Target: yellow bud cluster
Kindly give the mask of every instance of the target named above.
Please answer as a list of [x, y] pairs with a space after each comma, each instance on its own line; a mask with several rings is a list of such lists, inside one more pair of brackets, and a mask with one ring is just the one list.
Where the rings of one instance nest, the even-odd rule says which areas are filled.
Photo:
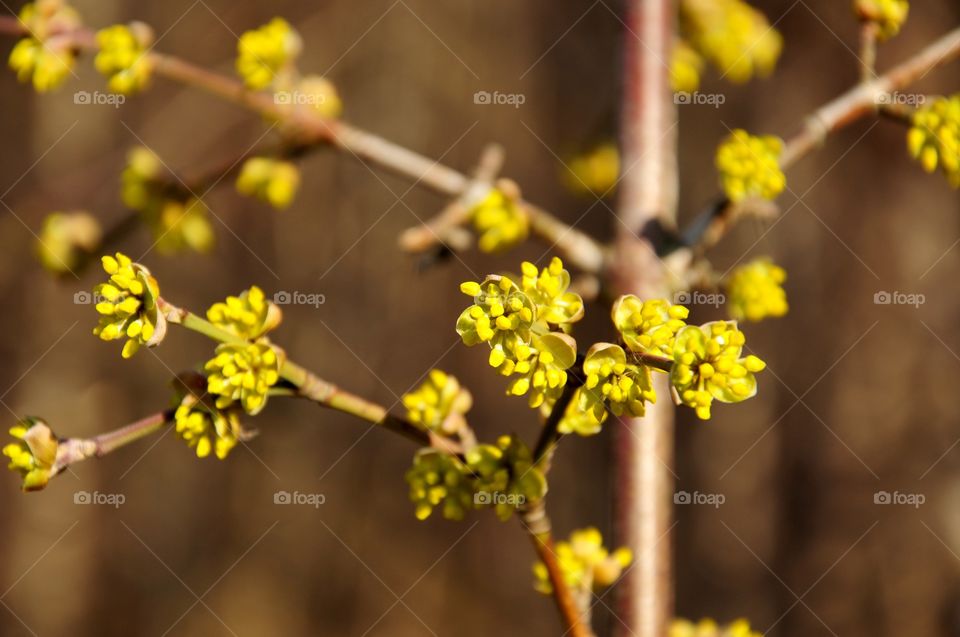
[[617, 146], [612, 143], [604, 143], [585, 153], [572, 158], [566, 165], [565, 184], [572, 192], [580, 194], [591, 193], [598, 196], [604, 196], [610, 193], [615, 187], [618, 181], [620, 172], [620, 156]]
[[53, 212], [45, 218], [36, 244], [38, 257], [44, 268], [55, 274], [64, 274], [73, 270], [80, 262], [84, 255], [93, 252], [100, 244], [102, 233], [100, 225], [96, 218], [86, 212], [79, 211], [75, 212]]
[[526, 239], [529, 232], [529, 224], [527, 215], [517, 200], [498, 189], [494, 189], [471, 210], [471, 218], [479, 236], [478, 245], [482, 251], [490, 253], [502, 252], [513, 247]]
[[[568, 541], [557, 542], [555, 552], [565, 583], [576, 591], [599, 591], [614, 584], [621, 576], [624, 570], [632, 561], [632, 552], [627, 548], [619, 548], [611, 553], [603, 544], [602, 534], [595, 528], [591, 527], [574, 531]], [[535, 579], [535, 589], [544, 594], [552, 594], [553, 588], [545, 563], [537, 562], [533, 568]]]
[[698, 52], [685, 41], [679, 40], [675, 46], [672, 54], [670, 71], [671, 75], [671, 87], [675, 92], [692, 93], [698, 90], [704, 65], [704, 59]]
[[786, 279], [786, 273], [784, 269], [776, 265], [768, 258], [761, 258], [732, 270], [726, 284], [729, 308], [732, 318], [739, 320], [759, 321], [769, 317], [782, 317], [788, 312], [788, 305], [785, 291], [782, 285]]
[[407, 411], [407, 417], [410, 422], [427, 430], [447, 435], [454, 435], [461, 431], [465, 424], [464, 416], [472, 406], [472, 397], [468, 390], [462, 388], [456, 378], [437, 369], [432, 369], [423, 384], [413, 391], [403, 395], [402, 402]]
[[910, 7], [908, 0], [854, 0], [854, 9], [861, 21], [876, 24], [878, 39], [882, 41], [897, 35], [908, 17]]
[[633, 352], [668, 356], [672, 355], [673, 341], [678, 330], [686, 325], [685, 321], [690, 311], [682, 305], [673, 305], [665, 299], [651, 299], [644, 302], [634, 295], [624, 295], [615, 301], [611, 312], [613, 322], [627, 347]]
[[786, 187], [786, 178], [780, 167], [779, 159], [784, 147], [781, 139], [771, 136], [753, 136], [743, 130], [737, 129], [717, 148], [716, 165], [720, 175], [721, 184], [728, 198], [736, 203], [752, 195], [773, 201]]
[[9, 65], [17, 74], [19, 81], [23, 82], [30, 81], [38, 92], [46, 92], [59, 86], [72, 71], [76, 57], [76, 53], [68, 38], [55, 38], [56, 35], [70, 32], [81, 26], [81, 21], [76, 11], [61, 0], [39, 0], [35, 2], [24, 5], [19, 14], [19, 21], [29, 35], [18, 41], [9, 56]]
[[238, 442], [248, 435], [241, 426], [237, 409], [223, 410], [207, 405], [190, 393], [177, 408], [174, 417], [176, 433], [196, 452], [198, 458], [206, 458], [212, 451], [218, 459], [225, 459]]
[[681, 32], [688, 43], [697, 53], [710, 61], [724, 76], [737, 83], [746, 82], [756, 75], [762, 77], [768, 75], [774, 68], [781, 52], [783, 44], [782, 36], [769, 23], [763, 14], [741, 0], [681, 0]]
[[156, 281], [145, 267], [132, 261], [128, 256], [118, 252], [115, 257], [109, 255], [102, 257], [103, 268], [110, 277], [108, 281], [97, 286], [93, 290], [96, 302], [96, 309], [100, 316], [100, 321], [93, 333], [106, 341], [127, 338], [121, 354], [125, 358], [130, 358], [142, 345], [155, 346], [163, 339], [166, 329], [166, 320], [158, 308], [159, 288]]
[[38, 419], [26, 418], [8, 431], [15, 441], [4, 446], [1, 453], [9, 459], [8, 469], [22, 474], [22, 488], [26, 491], [42, 490], [59, 470], [56, 465], [59, 443], [48, 426]]
[[244, 339], [251, 340], [259, 338], [279, 325], [282, 315], [278, 306], [268, 300], [262, 290], [256, 285], [236, 296], [229, 296], [224, 301], [213, 304], [207, 311], [206, 316], [211, 323]]
[[238, 400], [246, 413], [253, 415], [259, 413], [266, 405], [269, 391], [280, 379], [279, 371], [282, 364], [282, 352], [267, 342], [238, 344], [226, 343], [218, 346], [214, 357], [207, 362], [204, 367], [208, 374], [207, 380], [209, 393], [217, 395], [216, 408], [227, 409]]
[[248, 88], [256, 90], [265, 88], [273, 82], [279, 72], [291, 63], [300, 54], [302, 43], [299, 34], [282, 18], [276, 17], [265, 25], [242, 34], [238, 42], [238, 55], [236, 61], [236, 68]]
[[656, 399], [649, 368], [627, 362], [625, 351], [619, 346], [608, 343], [598, 343], [591, 347], [584, 361], [583, 368], [586, 379], [584, 386], [578, 391], [578, 406], [584, 412], [590, 413], [598, 424], [602, 424], [606, 419], [608, 411], [618, 416], [625, 414], [640, 417], [645, 414], [645, 402], [655, 403]]
[[94, 60], [94, 64], [98, 71], [108, 77], [108, 86], [112, 91], [123, 94], [130, 94], [138, 92], [147, 86], [152, 72], [152, 62], [146, 52], [151, 36], [148, 27], [140, 22], [132, 25], [116, 25], [108, 27], [97, 32], [96, 39], [100, 49]]
[[751, 630], [749, 622], [744, 619], [739, 619], [725, 626], [720, 626], [714, 621], [710, 619], [703, 619], [696, 623], [681, 619], [673, 620], [667, 637], [762, 637], [761, 633]]
[[757, 386], [754, 374], [765, 369], [765, 363], [754, 355], [742, 356], [745, 337], [734, 321], [717, 321], [698, 326], [687, 326], [678, 332], [674, 345], [674, 363], [670, 376], [671, 382], [682, 404], [694, 408], [698, 417], [702, 419], [710, 419], [713, 399], [725, 403], [737, 403], [756, 395]]
[[236, 188], [241, 194], [257, 198], [267, 203], [278, 210], [287, 208], [293, 200], [299, 187], [300, 179], [300, 172], [297, 166], [292, 162], [263, 157], [254, 157], [245, 161], [236, 182]]
[[929, 104], [917, 110], [914, 115], [912, 127], [908, 134], [908, 149], [912, 157], [918, 160], [927, 172], [932, 173], [939, 167], [954, 188], [960, 188], [960, 93], [949, 97], [938, 97]]

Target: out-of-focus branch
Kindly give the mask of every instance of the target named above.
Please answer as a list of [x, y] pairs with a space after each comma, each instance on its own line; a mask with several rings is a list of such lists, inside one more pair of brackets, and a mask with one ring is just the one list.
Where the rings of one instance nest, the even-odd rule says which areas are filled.
[[[412, 179], [440, 193], [457, 197], [464, 195], [472, 183], [471, 178], [456, 170], [385, 139], [342, 121], [323, 118], [308, 106], [279, 105], [269, 93], [250, 91], [238, 80], [198, 66], [169, 54], [150, 52], [149, 56], [155, 74], [192, 86], [253, 111], [267, 118], [284, 122], [302, 145], [329, 143], [360, 159], [392, 172]], [[597, 242], [584, 233], [568, 225], [541, 208], [524, 202], [532, 231], [549, 243], [572, 265], [587, 272], [598, 272], [603, 265], [603, 252]], [[93, 31], [86, 28], [57, 35], [79, 50], [97, 50]], [[11, 35], [24, 35], [23, 25], [14, 16], [0, 16], [0, 33]]]
[[[876, 113], [884, 96], [907, 87], [932, 71], [960, 57], [960, 27], [948, 33], [905, 61], [878, 77], [872, 74], [868, 79], [815, 111], [807, 117], [799, 132], [787, 140], [781, 158], [781, 166], [785, 170], [823, 144], [828, 136], [866, 117]], [[683, 233], [687, 246], [696, 246], [705, 237], [710, 237], [714, 244], [731, 225], [730, 220], [737, 218], [727, 201], [719, 197], [715, 203], [697, 217]]]

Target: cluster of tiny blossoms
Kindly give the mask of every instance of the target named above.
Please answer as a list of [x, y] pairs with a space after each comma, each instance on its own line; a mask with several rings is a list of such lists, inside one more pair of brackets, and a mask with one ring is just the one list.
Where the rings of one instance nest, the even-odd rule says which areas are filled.
[[681, 19], [680, 26], [685, 48], [675, 50], [673, 78], [676, 90], [696, 89], [699, 84], [699, 70], [703, 63], [693, 58], [698, 56], [710, 61], [726, 78], [738, 83], [746, 82], [756, 75], [765, 77], [773, 70], [781, 52], [783, 43], [781, 35], [769, 23], [763, 14], [741, 0], [681, 0], [680, 5]]
[[108, 27], [97, 32], [96, 39], [100, 49], [94, 60], [94, 64], [98, 71], [108, 77], [108, 86], [112, 91], [123, 94], [132, 94], [144, 89], [148, 84], [152, 70], [152, 61], [147, 54], [147, 50], [152, 40], [152, 31], [144, 23], [134, 23], [130, 25], [116, 25]]
[[81, 20], [76, 11], [61, 0], [38, 0], [23, 6], [18, 17], [28, 35], [17, 42], [9, 56], [9, 65], [16, 73], [21, 82], [31, 81], [37, 92], [46, 92], [59, 86], [72, 71], [76, 57], [76, 51], [68, 35], [81, 26]]
[[[595, 528], [591, 527], [573, 531], [568, 541], [557, 542], [554, 551], [565, 582], [572, 590], [580, 592], [599, 591], [614, 584], [620, 577], [623, 571], [632, 561], [632, 552], [627, 547], [619, 548], [611, 553], [603, 544], [602, 534]], [[552, 594], [553, 588], [546, 565], [542, 562], [536, 562], [533, 568], [536, 590], [544, 594]]]
[[913, 124], [908, 134], [908, 148], [911, 155], [918, 160], [926, 171], [932, 173], [939, 167], [953, 187], [960, 188], [960, 93], [949, 97], [938, 97], [929, 104], [917, 110], [913, 117]]
[[254, 157], [245, 161], [236, 182], [236, 188], [241, 194], [259, 199], [279, 210], [287, 208], [292, 202], [298, 189], [300, 181], [300, 171], [293, 162], [264, 157]]
[[248, 435], [241, 425], [239, 410], [233, 408], [221, 409], [207, 403], [201, 398], [192, 393], [187, 393], [182, 399], [174, 414], [175, 431], [194, 450], [199, 458], [206, 458], [212, 451], [218, 459], [225, 459], [236, 444]]
[[582, 154], [575, 156], [567, 163], [564, 181], [569, 190], [578, 194], [592, 194], [596, 196], [603, 196], [609, 194], [615, 187], [618, 181], [620, 173], [620, 156], [616, 145], [612, 143], [604, 143]]
[[37, 252], [41, 265], [50, 272], [58, 275], [70, 272], [79, 264], [81, 260], [100, 245], [102, 234], [101, 226], [95, 217], [84, 211], [52, 212], [45, 218], [36, 243]]
[[909, 12], [909, 0], [854, 0], [854, 8], [858, 16], [863, 22], [876, 24], [878, 39], [885, 40], [898, 34], [902, 26], [906, 22]]
[[718, 148], [716, 158], [716, 166], [720, 174], [721, 184], [726, 195], [731, 201], [737, 202], [751, 196], [773, 200], [786, 188], [786, 179], [779, 162], [783, 147], [783, 143], [779, 138], [771, 136], [753, 136], [743, 130], [737, 129]]
[[529, 394], [530, 407], [536, 408], [553, 402], [559, 395], [567, 381], [567, 371], [576, 361], [576, 341], [565, 332], [583, 316], [583, 301], [578, 294], [568, 291], [570, 277], [559, 258], [553, 258], [548, 266], [540, 270], [532, 263], [524, 262], [519, 283], [509, 276], [490, 275], [482, 283], [466, 282], [461, 285], [461, 291], [474, 299], [475, 303], [463, 312], [457, 322], [457, 331], [466, 345], [471, 346], [486, 342], [490, 347], [489, 364], [505, 376], [512, 377], [507, 393], [520, 396]]
[[142, 345], [155, 346], [163, 339], [166, 329], [166, 320], [158, 308], [159, 288], [157, 281], [144, 266], [134, 262], [127, 256], [119, 252], [114, 256], [103, 256], [102, 265], [109, 278], [107, 282], [98, 285], [92, 290], [97, 300], [95, 307], [101, 318], [93, 333], [106, 341], [127, 338], [121, 354], [125, 358], [130, 358]]
[[471, 209], [471, 219], [479, 237], [478, 244], [480, 250], [490, 253], [502, 252], [511, 248], [525, 240], [529, 232], [529, 224], [527, 216], [520, 203], [518, 194], [497, 189], [491, 189], [489, 193]]
[[62, 468], [57, 466], [57, 459], [59, 444], [51, 429], [43, 422], [34, 418], [26, 418], [10, 429], [9, 433], [15, 441], [3, 446], [2, 453], [9, 459], [8, 468], [21, 474], [23, 491], [33, 491], [43, 489], [52, 477], [56, 475]]
[[788, 312], [788, 306], [786, 293], [782, 285], [786, 279], [786, 273], [784, 269], [776, 265], [768, 258], [761, 258], [734, 269], [727, 278], [726, 289], [730, 314], [735, 319], [740, 320], [759, 321], [769, 317], [782, 317]]
[[410, 422], [425, 430], [448, 436], [457, 434], [463, 430], [465, 423], [464, 415], [469, 411], [472, 405], [472, 397], [469, 391], [461, 386], [456, 378], [438, 369], [430, 370], [426, 380], [415, 390], [402, 396], [402, 402], [407, 411], [407, 417]]
[[678, 619], [673, 621], [670, 627], [668, 637], [762, 637], [761, 633], [752, 630], [748, 621], [744, 619], [737, 620], [725, 626], [720, 626], [714, 621], [710, 619], [703, 619], [696, 623], [686, 620]]

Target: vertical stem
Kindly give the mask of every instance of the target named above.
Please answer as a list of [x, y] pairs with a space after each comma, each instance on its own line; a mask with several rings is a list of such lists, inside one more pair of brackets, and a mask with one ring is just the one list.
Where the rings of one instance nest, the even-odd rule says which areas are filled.
[[[675, 3], [671, 0], [627, 0], [622, 127], [623, 164], [627, 170], [622, 177], [618, 229], [611, 273], [613, 289], [619, 293], [632, 293], [644, 298], [668, 296], [669, 290], [664, 264], [655, 256], [655, 247], [663, 228], [675, 227], [677, 179], [675, 122], [677, 115], [669, 82], [669, 62], [674, 39]], [[670, 532], [672, 515], [673, 411], [665, 375], [656, 374], [657, 401], [642, 419], [624, 418], [618, 423], [615, 454], [616, 490], [615, 514], [619, 542], [634, 550], [635, 563], [620, 584], [617, 612], [624, 625], [617, 624], [617, 634], [641, 637], [665, 637], [673, 611], [673, 591]]]

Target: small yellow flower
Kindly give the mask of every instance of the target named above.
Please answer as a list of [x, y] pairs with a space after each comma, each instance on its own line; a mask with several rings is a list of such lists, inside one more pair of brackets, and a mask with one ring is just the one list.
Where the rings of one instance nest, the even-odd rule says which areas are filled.
[[99, 72], [108, 77], [108, 88], [116, 93], [131, 94], [138, 92], [147, 86], [153, 69], [152, 61], [147, 54], [147, 49], [152, 39], [152, 34], [148, 26], [142, 23], [134, 23], [130, 25], [116, 25], [108, 27], [97, 32], [96, 39], [100, 49], [94, 60], [95, 66]]
[[456, 378], [437, 369], [432, 369], [428, 375], [427, 380], [414, 391], [403, 395], [402, 402], [407, 411], [407, 417], [410, 422], [427, 430], [447, 435], [454, 435], [461, 431], [466, 423], [464, 416], [472, 406], [472, 397], [469, 391], [461, 387]]
[[157, 155], [145, 147], [136, 147], [129, 152], [127, 164], [121, 175], [122, 199], [125, 205], [142, 213], [142, 217], [153, 233], [156, 247], [161, 253], [170, 254], [186, 248], [203, 253], [212, 249], [215, 239], [207, 208], [204, 203], [187, 192], [173, 188], [164, 177], [166, 170]]
[[279, 381], [283, 355], [281, 350], [265, 342], [244, 344], [223, 343], [217, 347], [215, 356], [205, 364], [205, 369], [208, 373], [208, 391], [218, 396], [216, 400], [216, 408], [227, 409], [237, 400], [248, 414], [256, 416], [266, 405], [270, 388]]
[[873, 23], [877, 25], [878, 40], [883, 41], [896, 36], [907, 19], [909, 12], [909, 0], [854, 0], [854, 9], [861, 21]]
[[442, 505], [442, 513], [445, 519], [462, 520], [469, 509], [473, 508], [473, 486], [470, 476], [463, 464], [456, 458], [433, 449], [422, 449], [415, 455], [413, 465], [404, 476], [410, 487], [409, 496], [414, 505], [416, 518], [423, 521], [430, 516], [434, 508]]
[[745, 341], [744, 335], [733, 321], [717, 321], [698, 326], [686, 326], [676, 336], [674, 347], [674, 365], [669, 376], [681, 403], [693, 408], [700, 419], [709, 419], [711, 415], [711, 405], [714, 399], [724, 403], [737, 403], [756, 395], [757, 386], [754, 374], [765, 369], [765, 363], [753, 354], [742, 358], [742, 352]]
[[574, 157], [567, 163], [564, 181], [568, 189], [577, 194], [591, 193], [600, 196], [609, 194], [615, 187], [619, 178], [620, 170], [620, 156], [617, 146], [612, 143], [604, 143], [583, 154]]
[[576, 434], [582, 436], [591, 436], [600, 432], [602, 428], [602, 423], [594, 417], [592, 410], [587, 410], [581, 409], [581, 397], [582, 389], [578, 389], [567, 408], [557, 427], [558, 432], [565, 435], [572, 434]]
[[742, 320], [759, 321], [769, 317], [782, 317], [788, 312], [786, 293], [782, 286], [787, 277], [784, 269], [776, 265], [768, 258], [761, 258], [737, 268], [729, 275], [726, 285], [730, 313], [733, 319]]
[[784, 147], [781, 139], [771, 136], [753, 136], [743, 130], [736, 130], [719, 146], [716, 157], [716, 166], [719, 172], [722, 186], [727, 196], [731, 201], [738, 202], [750, 196], [755, 196], [770, 200], [774, 199], [786, 188], [786, 178], [780, 167], [779, 160]]
[[263, 157], [254, 157], [245, 161], [236, 182], [236, 188], [241, 194], [257, 198], [267, 203], [278, 210], [287, 208], [292, 202], [298, 189], [300, 181], [300, 172], [297, 166], [292, 162]]
[[736, 83], [746, 82], [756, 75], [763, 77], [773, 71], [782, 49], [783, 39], [779, 32], [771, 26], [763, 14], [741, 0], [682, 0], [680, 5], [681, 11], [681, 30], [689, 44], [701, 55], [709, 60], [726, 77]]
[[[567, 541], [557, 542], [555, 549], [556, 556], [565, 581], [569, 587], [577, 591], [599, 591], [612, 585], [619, 579], [625, 569], [632, 561], [632, 552], [626, 548], [619, 548], [611, 553], [604, 547], [601, 533], [596, 528], [590, 527], [583, 529], [575, 530]], [[537, 562], [533, 568], [535, 579], [535, 589], [544, 594], [552, 594], [553, 589], [546, 566], [541, 562]]]
[[107, 282], [97, 285], [93, 291], [96, 301], [96, 310], [101, 316], [99, 324], [92, 332], [105, 341], [127, 338], [121, 354], [125, 358], [129, 358], [143, 345], [150, 347], [158, 345], [166, 334], [166, 319], [158, 308], [159, 288], [156, 280], [144, 266], [134, 262], [127, 256], [118, 252], [115, 257], [109, 255], [102, 257], [103, 268], [110, 277]]
[[502, 252], [515, 246], [527, 238], [529, 231], [529, 224], [526, 212], [522, 208], [516, 198], [509, 196], [499, 189], [492, 189], [487, 196], [472, 208], [471, 217], [475, 228], [479, 236], [478, 245], [481, 251], [491, 253]]
[[673, 305], [665, 299], [651, 299], [644, 302], [634, 295], [626, 295], [618, 298], [614, 303], [611, 314], [613, 322], [628, 349], [635, 352], [666, 356], [672, 356], [673, 341], [678, 330], [685, 326], [685, 321], [690, 311], [682, 305]]
[[35, 89], [39, 92], [49, 91], [60, 85], [72, 71], [77, 54], [67, 38], [54, 36], [73, 31], [81, 25], [81, 21], [76, 11], [61, 0], [37, 0], [36, 2], [24, 5], [19, 14], [19, 20], [29, 34], [16, 43], [9, 58], [9, 66], [17, 72], [19, 81], [24, 82], [31, 80]]
[[265, 88], [271, 84], [279, 72], [289, 65], [299, 55], [302, 45], [301, 37], [283, 18], [275, 17], [267, 24], [242, 34], [238, 42], [238, 56], [236, 60], [236, 68], [248, 88], [256, 90]]
[[551, 405], [560, 395], [568, 379], [567, 370], [576, 362], [576, 341], [563, 333], [548, 333], [546, 334], [534, 334], [530, 345], [524, 344], [515, 348], [516, 360], [508, 359], [498, 370], [505, 376], [517, 375], [508, 385], [507, 394], [518, 396], [529, 395], [529, 406], [534, 409], [546, 404]]
[[517, 436], [500, 436], [495, 445], [480, 443], [466, 452], [466, 463], [473, 478], [474, 508], [492, 507], [501, 521], [507, 521], [518, 508], [536, 503], [547, 494], [547, 481], [541, 470], [535, 467], [530, 449]]
[[240, 440], [244, 440], [249, 436], [240, 423], [238, 410], [232, 408], [222, 409], [208, 405], [191, 393], [186, 395], [176, 410], [174, 418], [176, 432], [196, 453], [199, 458], [205, 458], [213, 451], [217, 458], [224, 459]]
[[674, 48], [671, 61], [671, 85], [674, 92], [692, 93], [698, 90], [704, 65], [704, 61], [700, 54], [685, 41], [679, 40]]
[[761, 633], [751, 630], [749, 622], [743, 619], [736, 620], [728, 625], [721, 627], [714, 621], [710, 619], [703, 619], [696, 623], [681, 619], [677, 619], [672, 622], [669, 630], [668, 637], [762, 637]]
[[44, 268], [55, 274], [64, 274], [71, 271], [79, 264], [82, 257], [94, 251], [100, 244], [102, 233], [100, 224], [94, 216], [82, 211], [74, 212], [55, 212], [48, 215], [44, 220], [36, 246], [38, 257]]
[[335, 85], [327, 78], [316, 75], [307, 75], [302, 78], [296, 86], [296, 90], [299, 100], [304, 101], [312, 107], [322, 117], [334, 119], [340, 116], [343, 110], [343, 104]]
[[207, 311], [206, 316], [211, 323], [244, 339], [249, 340], [257, 339], [278, 326], [282, 319], [282, 314], [278, 306], [268, 300], [262, 290], [258, 286], [253, 286], [249, 289], [244, 291], [238, 296], [229, 296], [224, 301], [213, 304]]
[[937, 97], [933, 102], [918, 109], [914, 115], [913, 125], [908, 134], [908, 148], [912, 157], [918, 160], [927, 172], [932, 173], [939, 167], [954, 188], [960, 188], [960, 93], [949, 97]]
[[565, 326], [580, 320], [584, 313], [584, 304], [580, 295], [569, 291], [570, 275], [563, 267], [562, 259], [553, 256], [548, 266], [539, 271], [533, 263], [523, 262], [521, 266], [522, 273], [521, 284], [522, 289], [537, 306], [537, 318], [553, 326]]
[[61, 471], [62, 467], [57, 466], [57, 458], [59, 443], [51, 430], [43, 421], [33, 418], [26, 418], [8, 431], [16, 441], [3, 446], [2, 454], [10, 459], [8, 468], [21, 474], [23, 479], [22, 488], [26, 491], [42, 490], [52, 477]]
[[621, 347], [608, 343], [596, 343], [588, 352], [583, 365], [586, 381], [579, 393], [578, 407], [585, 412], [589, 412], [598, 423], [604, 423], [608, 411], [620, 417], [624, 413], [641, 418], [645, 412], [645, 402], [655, 403], [656, 394], [652, 384], [650, 370], [646, 367], [627, 362], [626, 354]]
[[532, 300], [507, 276], [490, 275], [483, 283], [465, 282], [459, 287], [463, 293], [474, 298], [475, 304], [467, 308], [460, 316], [457, 323], [457, 331], [466, 345], [471, 346], [484, 342], [491, 346], [489, 361], [491, 366], [498, 369], [506, 363], [516, 362], [519, 356], [527, 352], [531, 328], [536, 317], [536, 308]]

